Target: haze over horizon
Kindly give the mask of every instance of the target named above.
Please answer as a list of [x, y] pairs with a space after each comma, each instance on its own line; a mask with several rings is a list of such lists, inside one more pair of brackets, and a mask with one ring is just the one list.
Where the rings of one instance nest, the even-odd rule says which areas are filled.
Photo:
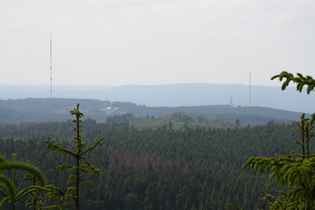
[[0, 66], [1, 72], [0, 85], [49, 85], [50, 79], [49, 41], [51, 33], [53, 44], [53, 85], [81, 85], [116, 86], [132, 84], [139, 85], [153, 85], [195, 83], [220, 84], [249, 84], [249, 71], [252, 76], [252, 85], [279, 86], [279, 81], [270, 81], [270, 78], [284, 70], [294, 73], [299, 72], [310, 75], [314, 74], [315, 34], [315, 1], [307, 0], [293, 1], [281, 0], [277, 1], [231, 0], [150, 0], [146, 1], [138, 0], [129, 1], [125, 0], [80, 0], [76, 1], [34, 0], [0, 1]]

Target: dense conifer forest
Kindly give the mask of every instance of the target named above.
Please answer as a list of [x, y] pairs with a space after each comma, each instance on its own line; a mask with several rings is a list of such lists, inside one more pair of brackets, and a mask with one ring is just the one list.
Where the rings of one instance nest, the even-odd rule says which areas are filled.
[[0, 100], [0, 123], [4, 123], [19, 124], [25, 122], [32, 122], [63, 121], [72, 119], [69, 113], [78, 102], [81, 106], [81, 109], [86, 118], [94, 119], [99, 122], [106, 122], [106, 118], [115, 115], [119, 115], [128, 113], [132, 113], [136, 117], [143, 117], [152, 116], [156, 118], [167, 117], [177, 112], [184, 113], [193, 117], [201, 116], [213, 119], [222, 119], [234, 123], [236, 119], [240, 119], [240, 124], [246, 126], [249, 124], [254, 125], [266, 124], [268, 121], [281, 122], [287, 123], [299, 119], [301, 113], [256, 106], [235, 106], [230, 104], [216, 105], [193, 106], [171, 107], [150, 107], [143, 105], [139, 105], [128, 102], [118, 102], [104, 101], [93, 99], [84, 99], [46, 98], [26, 98], [28, 99]]
[[[315, 113], [309, 118], [303, 113], [298, 122], [286, 122], [287, 118], [281, 118], [280, 122], [270, 121], [263, 125], [262, 117], [269, 117], [264, 114], [257, 120], [261, 123], [241, 124], [242, 119], [237, 118], [233, 121], [219, 117], [212, 117], [191, 111], [187, 114], [180, 109], [162, 118], [156, 118], [152, 115], [136, 116], [137, 105], [131, 105], [133, 112], [112, 112], [122, 109], [107, 104], [97, 105], [98, 109], [87, 109], [88, 113], [103, 115], [104, 121], [87, 118], [82, 121], [83, 115], [77, 103], [77, 108], [70, 111], [71, 115], [76, 115], [74, 120], [59, 121], [51, 122], [54, 117], [43, 123], [33, 119], [29, 122], [9, 123], [18, 112], [24, 117], [31, 114], [36, 109], [29, 106], [29, 112], [25, 112], [21, 109], [2, 106], [2, 117], [10, 120], [0, 125], [0, 194], [3, 198], [0, 202], [0, 207], [7, 209], [50, 209], [74, 207], [78, 209], [150, 209], [154, 210], [201, 209], [224, 209], [228, 210], [243, 209], [313, 209], [314, 201], [314, 175], [315, 157], [312, 153], [314, 146], [311, 140], [315, 138], [314, 129]], [[297, 84], [297, 90], [302, 92], [303, 86], [307, 85], [307, 94], [314, 90], [315, 82], [313, 78], [298, 73], [296, 77], [291, 73], [284, 72], [272, 78], [286, 79], [282, 86], [283, 91], [291, 81]], [[249, 113], [255, 109], [239, 107], [237, 116], [242, 116], [242, 111]], [[232, 116], [235, 107], [229, 106], [212, 107], [212, 109], [232, 110]], [[54, 113], [61, 114], [68, 110], [60, 107]], [[270, 181], [264, 173], [270, 173], [269, 178], [273, 179], [276, 183]], [[281, 112], [269, 110], [278, 116]], [[42, 113], [50, 115], [49, 109]], [[95, 106], [95, 100], [88, 100]], [[279, 194], [268, 194], [268, 192], [278, 192]], [[21, 171], [28, 171], [27, 175]], [[46, 99], [40, 102], [47, 103]]]
[[[270, 192], [280, 188], [277, 184], [271, 183], [265, 175], [252, 176], [251, 170], [240, 170], [246, 160], [252, 156], [273, 156], [286, 149], [293, 150], [296, 146], [291, 140], [299, 137], [295, 122], [286, 124], [270, 122], [265, 125], [240, 127], [228, 125], [217, 127], [194, 126], [190, 127], [180, 126], [157, 126], [153, 128], [138, 128], [130, 123], [133, 115], [126, 115], [120, 118], [118, 116], [109, 118], [107, 123], [98, 123], [94, 120], [86, 119], [82, 122], [82, 137], [90, 146], [95, 138], [104, 137], [103, 145], [87, 155], [100, 172], [98, 176], [85, 175], [85, 179], [91, 181], [90, 186], [83, 186], [81, 192], [83, 209], [242, 209], [263, 209], [267, 208], [266, 201], [261, 201], [262, 196], [260, 190]], [[17, 154], [17, 159], [21, 161], [29, 160], [45, 174], [48, 183], [65, 188], [69, 172], [56, 170], [56, 166], [60, 164], [71, 164], [71, 159], [64, 155], [48, 149], [43, 141], [54, 139], [66, 148], [73, 146], [73, 124], [70, 120], [65, 122], [25, 123], [19, 125], [11, 124], [4, 124], [0, 126], [0, 154], [9, 160], [13, 152]], [[49, 205], [60, 201], [45, 198], [42, 205]], [[18, 209], [24, 209], [25, 202], [21, 201], [17, 203]], [[185, 118], [186, 115], [176, 114], [172, 117]], [[187, 120], [192, 120], [186, 116]]]

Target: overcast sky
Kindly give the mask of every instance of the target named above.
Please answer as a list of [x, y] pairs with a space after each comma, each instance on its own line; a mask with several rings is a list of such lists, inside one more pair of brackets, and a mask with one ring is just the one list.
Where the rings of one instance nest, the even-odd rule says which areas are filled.
[[49, 84], [50, 70], [49, 45], [51, 33], [53, 44], [53, 85], [99, 85], [152, 84], [199, 83], [234, 84], [249, 84], [249, 72], [251, 72], [253, 85], [280, 85], [278, 81], [269, 81], [272, 76], [282, 71], [298, 72], [315, 76], [315, 0], [310, 0], [26, 0], [0, 0], [0, 84]]

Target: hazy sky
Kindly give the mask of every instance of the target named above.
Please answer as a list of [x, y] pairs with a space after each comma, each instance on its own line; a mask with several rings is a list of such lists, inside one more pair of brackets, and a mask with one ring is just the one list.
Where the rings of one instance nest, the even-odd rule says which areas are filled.
[[249, 84], [249, 72], [252, 72], [252, 85], [281, 85], [276, 81], [270, 81], [270, 77], [283, 70], [308, 74], [315, 76], [315, 0], [310, 0], [0, 0], [0, 84], [49, 84], [50, 70], [49, 48], [50, 34], [53, 40], [53, 83], [63, 85], [113, 85], [136, 84], [163, 84], [186, 83]]

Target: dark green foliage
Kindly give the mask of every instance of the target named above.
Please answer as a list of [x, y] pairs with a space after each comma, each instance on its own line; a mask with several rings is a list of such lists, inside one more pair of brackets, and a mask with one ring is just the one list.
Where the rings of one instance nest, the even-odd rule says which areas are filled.
[[277, 75], [273, 76], [271, 79], [279, 78], [280, 82], [281, 81], [285, 78], [286, 79], [283, 83], [282, 86], [282, 90], [285, 90], [289, 85], [292, 80], [293, 83], [297, 83], [296, 89], [298, 90], [296, 91], [302, 92], [304, 86], [307, 86], [307, 94], [314, 90], [315, 86], [315, 81], [312, 77], [308, 75], [304, 76], [300, 73], [297, 73], [297, 76], [295, 76], [291, 73], [289, 73], [285, 71], [284, 71]]
[[[79, 104], [77, 104], [77, 108], [73, 109], [70, 113], [75, 116], [75, 120], [72, 121], [77, 125], [73, 130], [76, 132], [76, 136], [74, 137], [75, 145], [73, 151], [62, 146], [54, 140], [49, 141], [48, 139], [44, 142], [48, 144], [48, 148], [70, 156], [74, 159], [75, 163], [70, 165], [71, 164], [58, 165], [57, 168], [61, 170], [66, 169], [71, 169], [72, 173], [68, 177], [67, 185], [71, 185], [63, 191], [53, 186], [49, 186], [51, 191], [48, 194], [48, 196], [53, 198], [57, 195], [61, 194], [61, 199], [67, 206], [61, 205], [61, 207], [65, 207], [72, 206], [67, 204], [67, 200], [73, 200], [75, 203], [74, 207], [78, 210], [81, 209], [80, 183], [87, 185], [90, 183], [82, 179], [81, 175], [91, 172], [94, 174], [99, 174], [99, 169], [96, 169], [86, 157], [86, 154], [94, 150], [97, 146], [101, 146], [103, 138], [97, 139], [89, 148], [85, 149], [86, 144], [82, 141], [80, 133], [82, 125], [81, 125], [83, 113], [79, 111]], [[73, 196], [72, 191], [76, 191]], [[60, 205], [54, 205], [54, 207], [58, 207]]]
[[174, 114], [167, 116], [163, 117], [151, 118], [136, 118], [132, 120], [128, 121], [130, 127], [138, 129], [160, 129], [158, 128], [171, 129], [194, 128], [200, 127], [207, 128], [211, 127], [214, 128], [233, 127], [235, 126], [231, 123], [227, 121], [220, 119], [216, 117], [204, 117], [199, 115], [195, 117], [187, 115], [188, 114], [182, 113], [174, 113]]
[[[312, 115], [312, 118], [305, 118], [305, 114], [302, 113], [300, 122], [297, 122], [298, 130], [301, 134], [301, 141], [295, 142], [300, 146], [301, 152], [296, 154], [296, 151], [287, 152], [283, 155], [276, 155], [273, 157], [252, 157], [243, 165], [243, 169], [250, 165], [254, 174], [258, 173], [270, 173], [269, 178], [282, 185], [287, 187], [287, 191], [278, 191], [281, 195], [275, 196], [270, 194], [264, 193], [265, 197], [264, 199], [269, 201], [269, 209], [315, 209], [314, 205], [315, 203], [315, 156], [311, 151], [311, 140], [315, 137], [314, 132], [314, 122], [315, 114]], [[292, 73], [283, 72], [273, 77], [271, 79], [279, 78], [281, 82], [283, 78], [287, 79], [283, 82], [282, 89], [284, 91], [291, 81], [297, 84], [297, 90], [301, 92], [304, 86], [306, 85], [308, 94], [315, 88], [315, 80], [310, 76], [304, 76], [298, 72], [296, 78]]]
[[[32, 209], [37, 210], [35, 209], [40, 209], [42, 208], [43, 198], [44, 197], [40, 197], [39, 194], [40, 191], [32, 191], [30, 194], [29, 198], [27, 199], [26, 204], [25, 206]], [[32, 173], [27, 173], [29, 174], [25, 174], [23, 178], [23, 182], [28, 181], [32, 183], [32, 185], [36, 185], [38, 181], [38, 178]], [[47, 192], [49, 189], [46, 188], [45, 192]], [[32, 165], [30, 161], [27, 162]]]
[[[275, 190], [275, 186], [267, 181], [263, 176], [251, 177], [249, 170], [239, 171], [241, 165], [251, 156], [257, 156], [266, 155], [280, 157], [295, 156], [295, 153], [280, 155], [275, 154], [281, 149], [286, 148], [292, 150], [298, 148], [287, 144], [287, 138], [298, 138], [298, 132], [294, 128], [295, 124], [278, 124], [271, 122], [261, 126], [245, 127], [226, 126], [219, 120], [210, 122], [219, 124], [210, 126], [208, 117], [199, 115], [191, 116], [181, 112], [170, 115], [168, 119], [158, 126], [147, 129], [136, 124], [136, 118], [132, 114], [118, 115], [114, 116], [112, 123], [98, 123], [90, 118], [81, 123], [82, 114], [78, 107], [70, 112], [77, 117], [74, 121], [76, 135], [73, 142], [71, 138], [73, 129], [71, 121], [63, 122], [11, 125], [4, 125], [0, 127], [0, 137], [12, 138], [7, 140], [0, 140], [0, 154], [7, 156], [17, 151], [24, 160], [30, 160], [44, 172], [51, 185], [45, 187], [51, 190], [47, 196], [54, 197], [61, 197], [61, 202], [42, 199], [34, 193], [29, 200], [29, 207], [39, 206], [43, 203], [49, 207], [73, 206], [74, 201], [83, 209], [236, 209], [255, 209], [262, 208], [267, 203], [261, 201], [260, 190], [267, 191]], [[306, 157], [312, 146], [305, 136], [305, 142], [300, 143], [305, 149], [302, 157]], [[107, 139], [105, 148], [97, 147], [103, 140], [98, 138], [94, 144], [93, 140], [98, 136], [103, 136]], [[147, 125], [161, 119], [144, 116], [143, 120]], [[303, 120], [304, 124], [300, 124], [300, 132], [307, 133], [308, 120]], [[46, 148], [41, 140], [49, 138], [56, 139], [46, 141], [50, 148], [61, 153], [56, 153]], [[96, 170], [88, 160], [92, 160], [102, 171]], [[63, 163], [57, 168], [73, 170], [54, 170], [56, 163]], [[90, 180], [90, 186], [80, 185], [85, 180]], [[271, 195], [265, 194], [266, 199], [274, 199]], [[85, 144], [93, 145], [85, 150]], [[94, 172], [99, 172], [99, 176], [92, 176]], [[26, 179], [33, 180], [32, 175]], [[80, 140], [86, 138], [86, 143]], [[85, 128], [82, 132], [81, 125]], [[83, 160], [78, 165], [78, 160]], [[85, 179], [80, 178], [84, 175]]]
[[[282, 149], [295, 150], [297, 146], [288, 144], [288, 138], [299, 138], [299, 132], [295, 129], [295, 124], [277, 124], [271, 122], [262, 126], [223, 128], [218, 129], [198, 127], [194, 128], [166, 129], [146, 129], [138, 130], [125, 125], [125, 123], [115, 123], [111, 124], [97, 123], [92, 120], [85, 120], [81, 123], [84, 129], [79, 133], [87, 144], [92, 144], [97, 136], [105, 136], [105, 147], [96, 147], [94, 151], [86, 154], [86, 158], [90, 160], [101, 170], [99, 176], [94, 176], [90, 173], [84, 175], [86, 180], [90, 180], [90, 186], [81, 186], [82, 209], [182, 209], [186, 207], [190, 209], [221, 209], [228, 207], [236, 206], [246, 209], [258, 209], [266, 203], [261, 200], [260, 190], [271, 191], [278, 189], [263, 176], [252, 177], [249, 170], [240, 171], [240, 167], [249, 157], [266, 155], [273, 156]], [[55, 123], [31, 124], [20, 126], [8, 126], [13, 133], [19, 133], [22, 139], [24, 131], [31, 129], [38, 133], [31, 141], [28, 132], [26, 139], [20, 140], [9, 139], [0, 141], [0, 153], [7, 157], [14, 152], [18, 152], [23, 161], [29, 159], [45, 173], [48, 182], [62, 189], [69, 187], [65, 181], [72, 174], [72, 170], [55, 170], [56, 164], [70, 165], [74, 164], [72, 156], [50, 151], [42, 141], [48, 132], [62, 147], [68, 149], [73, 148], [74, 144], [71, 137], [73, 132], [71, 122]], [[50, 201], [44, 198], [43, 203], [47, 205], [58, 204], [58, 200]], [[18, 209], [24, 209], [22, 204]]]
[[173, 114], [170, 116], [170, 120], [172, 121], [179, 122], [189, 123], [188, 122], [192, 121], [192, 118], [184, 113], [181, 112], [177, 112]]
[[106, 122], [109, 123], [116, 123], [127, 122], [135, 119], [134, 115], [131, 113], [125, 113], [121, 114], [117, 114], [106, 118]]
[[[21, 162], [16, 160], [16, 154], [13, 154], [13, 161], [8, 161], [1, 157], [0, 158], [0, 194], [3, 198], [0, 204], [0, 210], [4, 206], [5, 202], [9, 202], [12, 210], [16, 209], [16, 203], [27, 195], [31, 194], [33, 196], [42, 191], [49, 191], [45, 188], [46, 180], [42, 172], [36, 167], [28, 163]], [[34, 182], [30, 185], [18, 191], [16, 188], [17, 182], [17, 174], [18, 170], [26, 171], [31, 172], [27, 176], [31, 176], [35, 180], [39, 181], [39, 186]], [[32, 207], [37, 208], [41, 206], [41, 202], [34, 201]], [[3, 173], [6, 171], [13, 171], [11, 179]], [[23, 181], [27, 179], [26, 176], [23, 180]]]
[[314, 195], [315, 193], [315, 184], [314, 180], [315, 176], [315, 156], [310, 154], [310, 140], [314, 137], [313, 128], [309, 123], [309, 119], [305, 119], [303, 115], [302, 116], [301, 123], [298, 123], [300, 131], [303, 137], [301, 142], [298, 142], [302, 149], [302, 153], [297, 153], [294, 151], [288, 152], [284, 155], [275, 155], [275, 157], [252, 157], [243, 165], [243, 169], [249, 166], [253, 169], [254, 176], [257, 172], [262, 173], [270, 173], [269, 179], [273, 179], [281, 185], [288, 187], [289, 191], [287, 193], [283, 191], [281, 196], [277, 197], [265, 194], [267, 198], [272, 202], [269, 205], [270, 209], [286, 209], [290, 208], [299, 209], [312, 209], [315, 201]]

